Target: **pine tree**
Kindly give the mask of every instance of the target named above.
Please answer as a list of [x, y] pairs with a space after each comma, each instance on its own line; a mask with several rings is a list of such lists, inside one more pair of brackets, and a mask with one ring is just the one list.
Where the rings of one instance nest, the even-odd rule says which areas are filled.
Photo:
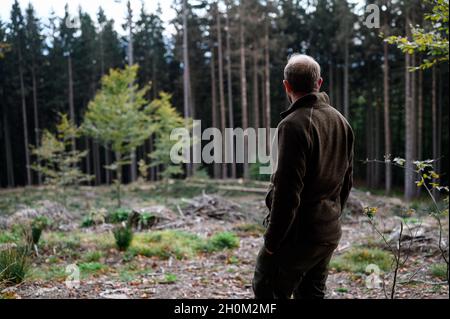
[[[40, 137], [39, 128], [38, 85], [40, 68], [43, 62], [42, 54], [43, 46], [43, 38], [41, 32], [41, 26], [39, 21], [35, 16], [35, 12], [33, 7], [30, 3], [26, 10], [26, 25], [27, 47], [26, 58], [30, 71], [32, 83], [32, 87], [34, 124], [35, 147], [39, 147], [39, 141]], [[40, 174], [38, 174], [38, 184], [42, 184], [42, 179]]]
[[23, 143], [25, 159], [26, 183], [31, 186], [32, 180], [30, 164], [31, 165], [30, 159], [29, 144], [28, 121], [26, 98], [25, 78], [25, 70], [24, 51], [27, 40], [26, 38], [24, 18], [21, 11], [18, 1], [16, 0], [13, 5], [11, 13], [11, 21], [9, 28], [11, 29], [9, 42], [11, 42], [13, 54], [16, 59], [16, 65], [19, 76], [20, 95], [22, 116], [23, 134]]

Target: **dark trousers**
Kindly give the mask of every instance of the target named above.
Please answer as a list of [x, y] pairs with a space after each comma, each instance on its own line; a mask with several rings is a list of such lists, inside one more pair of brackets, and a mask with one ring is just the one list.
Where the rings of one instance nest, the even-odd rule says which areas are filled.
[[305, 244], [298, 247], [284, 247], [270, 256], [263, 247], [260, 251], [257, 258], [253, 282], [253, 289], [256, 299], [289, 299], [293, 296], [296, 299], [323, 299], [325, 295], [328, 272], [328, 266], [333, 253], [337, 246], [334, 244]]

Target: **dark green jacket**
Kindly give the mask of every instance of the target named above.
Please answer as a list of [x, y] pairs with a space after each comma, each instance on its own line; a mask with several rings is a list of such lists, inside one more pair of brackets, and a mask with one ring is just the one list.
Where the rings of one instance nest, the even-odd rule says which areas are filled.
[[275, 173], [271, 177], [272, 183], [265, 201], [270, 211], [268, 227], [265, 236], [265, 247], [271, 251], [276, 251], [286, 242], [293, 244], [305, 242], [337, 244], [341, 236], [341, 213], [350, 192], [352, 185], [353, 151], [354, 135], [351, 127], [345, 118], [334, 108], [329, 105], [329, 97], [324, 93], [311, 93], [294, 102], [285, 112], [281, 113], [282, 119], [278, 126], [278, 159]]

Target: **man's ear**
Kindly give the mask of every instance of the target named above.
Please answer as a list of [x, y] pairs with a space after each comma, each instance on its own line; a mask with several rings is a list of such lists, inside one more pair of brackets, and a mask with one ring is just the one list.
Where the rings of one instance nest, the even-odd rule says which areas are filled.
[[320, 91], [320, 89], [323, 83], [323, 78], [322, 77], [318, 80], [317, 85], [317, 90]]
[[292, 87], [288, 81], [287, 80], [283, 80], [283, 84], [285, 88], [286, 93], [291, 93], [292, 91]]

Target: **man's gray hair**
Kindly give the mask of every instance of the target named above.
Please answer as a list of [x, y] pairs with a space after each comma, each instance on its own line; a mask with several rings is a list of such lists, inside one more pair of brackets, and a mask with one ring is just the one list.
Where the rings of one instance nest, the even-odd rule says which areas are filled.
[[292, 87], [293, 91], [297, 93], [310, 93], [315, 91], [317, 83], [321, 77], [321, 70], [320, 66], [315, 59], [310, 56], [296, 53], [290, 56], [287, 64], [284, 70], [284, 77], [289, 83]]

